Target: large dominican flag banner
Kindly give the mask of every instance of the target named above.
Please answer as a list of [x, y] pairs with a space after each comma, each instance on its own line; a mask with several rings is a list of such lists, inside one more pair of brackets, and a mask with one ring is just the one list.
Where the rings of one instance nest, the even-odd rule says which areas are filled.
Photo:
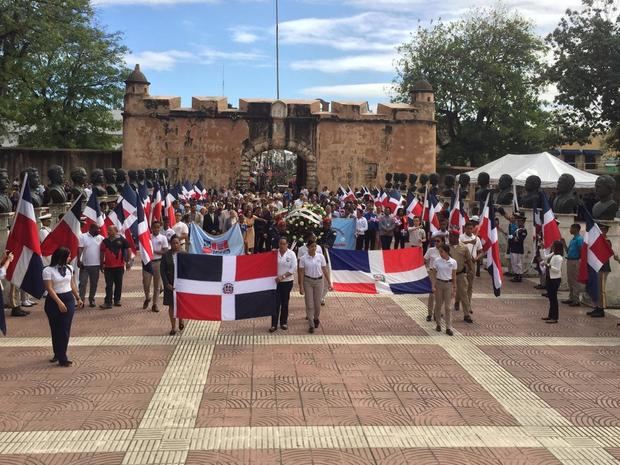
[[43, 264], [37, 224], [28, 181], [27, 174], [24, 179], [20, 197], [17, 206], [13, 224], [7, 240], [6, 249], [13, 253], [15, 258], [8, 267], [6, 279], [20, 289], [37, 298], [41, 298], [44, 292], [44, 288], [42, 276]]
[[[77, 258], [81, 232], [80, 219], [82, 212], [82, 194], [76, 200], [68, 212], [63, 215], [62, 219], [54, 228], [41, 244], [41, 248], [42, 256], [47, 257], [52, 255], [57, 248], [62, 247], [67, 247], [70, 251], [72, 260]], [[96, 195], [93, 190], [91, 197]]]
[[339, 250], [331, 249], [329, 253], [331, 265], [331, 277], [333, 286], [335, 291], [371, 294], [426, 294], [431, 292], [432, 288], [424, 262], [422, 248], [407, 248], [399, 250], [367, 251]]
[[277, 251], [267, 253], [237, 256], [226, 256], [183, 254], [178, 254], [175, 279], [175, 318], [186, 319], [220, 321], [227, 321], [271, 316], [276, 306]]
[[479, 230], [479, 237], [483, 245], [483, 250], [486, 254], [486, 268], [491, 276], [494, 290], [494, 295], [498, 298], [501, 294], [501, 289], [503, 282], [503, 271], [501, 263], [497, 228], [495, 224], [495, 214], [493, 201], [489, 192], [483, 207], [481, 223]]
[[550, 249], [556, 240], [563, 240], [559, 228], [559, 227], [544, 190], [541, 194], [543, 217], [543, 223], [542, 227], [543, 237], [543, 244], [545, 249]]

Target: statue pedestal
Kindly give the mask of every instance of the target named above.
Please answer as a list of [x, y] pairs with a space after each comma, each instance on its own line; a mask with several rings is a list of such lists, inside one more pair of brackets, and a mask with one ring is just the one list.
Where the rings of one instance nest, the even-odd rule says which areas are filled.
[[[556, 219], [559, 223], [559, 227], [561, 235], [565, 242], [566, 242], [567, 247], [573, 237], [570, 233], [570, 229], [571, 225], [575, 223], [575, 214], [567, 214], [555, 213]], [[565, 262], [562, 271], [561, 284], [559, 290], [564, 291], [568, 291], [567, 267]], [[583, 235], [585, 232], [585, 228], [582, 226], [581, 234]], [[566, 257], [566, 250], [565, 255]]]
[[59, 221], [59, 216], [64, 214], [71, 208], [71, 203], [67, 202], [68, 203], [49, 204], [48, 208], [52, 218], [51, 217], [52, 229]]

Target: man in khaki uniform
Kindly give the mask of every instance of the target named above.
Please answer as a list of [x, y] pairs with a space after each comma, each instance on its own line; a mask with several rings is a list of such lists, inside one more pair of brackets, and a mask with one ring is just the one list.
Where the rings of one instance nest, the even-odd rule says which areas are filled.
[[464, 321], [468, 323], [473, 323], [471, 316], [471, 301], [468, 292], [468, 275], [473, 272], [474, 264], [468, 248], [459, 242], [459, 231], [451, 231], [449, 236], [451, 257], [457, 262], [456, 277], [457, 284], [456, 293], [456, 299], [460, 302], [464, 317]]

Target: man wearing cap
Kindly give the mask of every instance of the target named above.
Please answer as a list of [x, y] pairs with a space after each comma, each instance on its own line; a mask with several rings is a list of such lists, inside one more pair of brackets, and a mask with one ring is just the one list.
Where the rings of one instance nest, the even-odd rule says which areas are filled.
[[50, 233], [51, 231], [51, 214], [47, 213], [40, 216], [39, 219], [41, 223], [41, 226], [39, 232], [39, 238], [41, 244]]
[[508, 237], [510, 245], [510, 257], [511, 265], [514, 275], [511, 281], [516, 282], [522, 282], [523, 268], [524, 244], [525, 240], [527, 237], [527, 231], [525, 227], [525, 217], [520, 215], [516, 217], [517, 227], [513, 234], [509, 235]]
[[449, 235], [450, 247], [450, 255], [457, 262], [456, 275], [456, 292], [455, 301], [460, 302], [463, 312], [465, 322], [469, 323], [473, 323], [471, 316], [471, 301], [468, 292], [468, 276], [473, 274], [473, 262], [472, 257], [467, 246], [459, 243], [459, 234], [458, 230], [452, 230]]

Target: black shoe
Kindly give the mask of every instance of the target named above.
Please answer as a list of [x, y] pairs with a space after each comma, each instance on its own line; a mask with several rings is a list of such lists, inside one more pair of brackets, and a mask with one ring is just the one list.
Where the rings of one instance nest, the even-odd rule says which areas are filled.
[[28, 312], [24, 310], [19, 307], [16, 307], [11, 310], [11, 316], [14, 317], [21, 317], [29, 315], [29, 312]]
[[144, 300], [143, 305], [143, 309], [147, 309], [149, 305], [150, 301], [150, 299], [148, 298]]
[[288, 325], [286, 324], [284, 324], [280, 326], [282, 330], [288, 330]]
[[55, 356], [49, 360], [50, 363], [54, 363], [58, 362], [58, 360], [56, 356]]
[[548, 293], [544, 293], [540, 295], [543, 297], [548, 297]]
[[568, 305], [571, 307], [579, 307], [582, 305], [578, 302], [572, 302]]
[[92, 302], [89, 302], [89, 307], [92, 308], [96, 307], [96, 305], [94, 301], [90, 301]]
[[590, 317], [595, 318], [601, 318], [605, 317], [605, 313], [604, 310], [599, 308], [600, 309], [597, 309], [590, 314]]
[[310, 327], [308, 331], [310, 333], [314, 333], [315, 329], [314, 327]]
[[112, 305], [110, 304], [103, 304], [98, 307], [102, 310], [112, 309]]
[[554, 320], [548, 319], [549, 320], [545, 321], [545, 323], [550, 324], [557, 324], [558, 322], [558, 320]]
[[152, 312], [158, 313], [159, 311], [158, 307], [155, 305], [153, 305], [151, 309]]
[[551, 320], [551, 318], [547, 317], [542, 317], [541, 320], [546, 321]]
[[468, 317], [464, 318], [464, 320], [467, 324], [468, 323], [472, 324], [473, 323], [473, 319], [472, 321], [471, 317]]
[[460, 305], [457, 301], [457, 303], [455, 303], [454, 307], [454, 311], [459, 311], [460, 309]]
[[169, 333], [169, 335], [173, 336], [176, 335], [176, 330], [172, 329]]
[[511, 280], [511, 282], [520, 282], [520, 279], [516, 276], [514, 276]]
[[593, 314], [595, 310], [589, 310], [591, 311], [587, 311], [586, 314], [587, 316], [591, 316], [592, 314], [592, 312]]
[[540, 284], [538, 284], [533, 287], [536, 289], [541, 290], [546, 288], [546, 287]]
[[180, 321], [179, 324], [179, 331], [183, 331], [185, 327], [185, 325], [183, 321]]
[[432, 321], [432, 317], [431, 315], [427, 315], [426, 320], [428, 322]]
[[277, 327], [273, 326], [269, 328], [269, 332], [272, 333], [276, 331], [277, 329]]
[[121, 307], [122, 305], [120, 301], [119, 302], [115, 302], [114, 305], [116, 307]]
[[562, 300], [561, 303], [564, 304], [572, 304], [573, 302], [572, 300], [568, 299], [566, 300]]
[[316, 329], [317, 328], [320, 326], [320, 321], [318, 319], [314, 319], [314, 323]]
[[446, 334], [449, 336], [453, 336], [453, 331], [450, 329], [446, 329]]
[[441, 332], [441, 326], [439, 325], [436, 326], [436, 331], [439, 332]]
[[64, 367], [68, 367], [72, 366], [73, 362], [69, 360], [63, 362], [59, 362], [59, 366]]

